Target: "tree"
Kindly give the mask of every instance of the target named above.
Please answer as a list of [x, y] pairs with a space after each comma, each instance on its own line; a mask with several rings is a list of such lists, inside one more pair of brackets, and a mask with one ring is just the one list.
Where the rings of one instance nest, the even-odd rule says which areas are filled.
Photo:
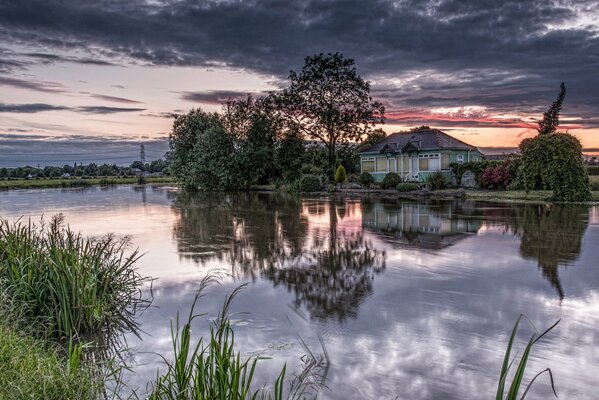
[[236, 172], [240, 175], [243, 187], [248, 188], [254, 183], [267, 182], [272, 175], [274, 170], [275, 144], [280, 132], [281, 125], [279, 116], [272, 109], [272, 104], [269, 98], [262, 98], [254, 99], [250, 94], [244, 99], [229, 99], [223, 107], [223, 112], [221, 119], [224, 129], [231, 134], [236, 143], [236, 153], [238, 168]]
[[280, 93], [273, 95], [274, 100], [288, 126], [296, 129], [303, 135], [320, 141], [327, 146], [329, 170], [333, 171], [335, 164], [335, 148], [337, 144], [350, 141], [359, 141], [372, 130], [375, 125], [384, 123], [384, 107], [380, 102], [374, 101], [370, 95], [370, 84], [359, 75], [354, 66], [354, 60], [344, 57], [339, 53], [325, 55], [321, 54], [306, 57], [304, 66], [299, 74], [291, 70], [289, 77], [290, 85]]
[[547, 111], [543, 115], [543, 119], [538, 122], [538, 131], [539, 135], [542, 135], [555, 133], [559, 124], [559, 115], [566, 92], [565, 84], [563, 81], [560, 86], [560, 92], [557, 98], [551, 105]]
[[195, 149], [201, 138], [205, 135], [207, 131], [218, 127], [222, 129], [221, 123], [217, 114], [207, 113], [199, 109], [192, 109], [189, 113], [180, 115], [175, 118], [172, 129], [169, 135], [169, 143], [171, 151], [169, 154], [170, 168], [173, 175], [187, 188], [198, 188], [194, 185], [198, 182], [191, 173], [192, 168], [196, 161], [195, 157], [197, 153]]
[[301, 137], [296, 131], [288, 131], [278, 143], [276, 148], [275, 157], [275, 164], [282, 177], [289, 182], [300, 178], [300, 170], [302, 166], [302, 160], [306, 151]]
[[526, 190], [547, 189], [553, 190], [553, 199], [557, 201], [567, 201], [574, 202], [590, 200], [591, 194], [588, 174], [583, 162], [581, 143], [577, 138], [569, 134], [556, 132], [559, 121], [559, 115], [565, 94], [565, 86], [562, 82], [560, 92], [557, 98], [545, 113], [543, 119], [539, 123], [539, 135], [533, 138], [524, 139], [519, 146], [522, 155], [519, 172], [519, 178]]
[[362, 142], [360, 146], [360, 150], [365, 149], [378, 143], [387, 137], [387, 135], [383, 129], [379, 128], [372, 130], [368, 135], [366, 139]]
[[145, 171], [145, 165], [140, 161], [134, 161], [130, 166], [131, 169], [135, 169], [134, 168], [141, 170], [139, 171]]

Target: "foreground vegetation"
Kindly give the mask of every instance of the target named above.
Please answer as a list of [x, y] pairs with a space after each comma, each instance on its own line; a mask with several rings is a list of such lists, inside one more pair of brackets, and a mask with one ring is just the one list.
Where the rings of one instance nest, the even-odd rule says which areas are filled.
[[271, 399], [275, 400], [292, 399], [302, 399], [310, 393], [315, 394], [320, 388], [321, 370], [326, 362], [324, 358], [311, 356], [305, 361], [302, 372], [286, 379], [286, 365], [274, 380], [272, 387], [256, 387], [254, 377], [260, 363], [264, 362], [265, 358], [258, 356], [242, 357], [240, 352], [235, 349], [235, 334], [230, 315], [230, 308], [235, 297], [244, 286], [239, 287], [226, 297], [217, 318], [210, 326], [210, 337], [206, 341], [201, 337], [194, 343], [191, 333], [191, 323], [198, 315], [195, 310], [203, 291], [214, 279], [209, 275], [201, 283], [186, 321], [180, 326], [179, 314], [171, 328], [173, 355], [172, 361], [164, 359], [166, 366], [165, 371], [150, 383], [151, 389], [150, 400], [173, 400], [182, 399], [193, 400], [216, 399]]
[[[78, 365], [78, 361], [75, 357], [69, 358], [64, 355], [60, 348], [50, 342], [38, 339], [23, 334], [6, 325], [6, 319], [0, 323], [0, 399], [23, 400], [36, 399], [61, 400], [84, 399], [94, 399], [99, 398], [101, 390], [101, 382], [97, 379], [93, 369]], [[5, 313], [2, 318], [7, 318]]]
[[139, 275], [134, 266], [139, 254], [135, 251], [126, 254], [127, 239], [119, 240], [111, 236], [96, 239], [85, 237], [63, 226], [60, 214], [46, 224], [43, 220], [38, 223], [19, 221], [13, 223], [0, 219], [0, 312], [4, 318], [0, 322], [0, 399], [97, 399], [103, 394], [107, 378], [115, 376], [119, 368], [112, 366], [119, 349], [118, 342], [124, 332], [137, 332], [135, 313], [149, 304], [149, 300], [143, 298], [141, 288], [150, 280]]

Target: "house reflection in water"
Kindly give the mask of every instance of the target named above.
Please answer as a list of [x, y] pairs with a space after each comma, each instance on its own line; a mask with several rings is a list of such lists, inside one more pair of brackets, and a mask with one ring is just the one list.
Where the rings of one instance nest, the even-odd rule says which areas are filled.
[[379, 203], [369, 204], [364, 207], [362, 223], [364, 229], [376, 232], [387, 241], [403, 246], [435, 250], [449, 246], [470, 235], [477, 233], [482, 224], [481, 219], [468, 217], [467, 210], [462, 209], [457, 203], [449, 202], [430, 204], [403, 201], [396, 203]]

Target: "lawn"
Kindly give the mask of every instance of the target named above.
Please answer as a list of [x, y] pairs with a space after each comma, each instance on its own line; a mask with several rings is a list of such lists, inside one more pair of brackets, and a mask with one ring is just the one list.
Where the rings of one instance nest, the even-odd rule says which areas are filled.
[[[538, 202], [546, 202], [551, 201], [552, 193], [551, 191], [533, 191], [527, 192], [523, 190], [509, 190], [503, 191], [499, 190], [495, 191], [487, 190], [466, 190], [466, 197], [469, 199], [491, 201], [515, 201]], [[592, 191], [592, 201], [599, 201], [599, 190]]]

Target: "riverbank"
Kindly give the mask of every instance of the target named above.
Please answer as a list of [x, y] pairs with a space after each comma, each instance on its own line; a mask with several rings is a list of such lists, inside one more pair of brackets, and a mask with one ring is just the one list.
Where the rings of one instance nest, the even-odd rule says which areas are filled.
[[[47, 179], [29, 179], [7, 180], [0, 180], [0, 190], [20, 189], [43, 188], [66, 188], [83, 187], [97, 185], [109, 185], [132, 184], [138, 184], [139, 177], [102, 177], [100, 178], [69, 178]], [[174, 178], [168, 176], [164, 177], [144, 177], [144, 183], [150, 183], [154, 184], [161, 183], [175, 183]]]
[[[466, 198], [468, 199], [484, 201], [516, 202], [551, 202], [552, 191], [533, 191], [527, 192], [523, 190], [520, 191], [516, 190], [509, 190], [503, 191], [495, 190], [468, 190], [466, 193]], [[591, 203], [599, 202], [599, 191], [591, 191], [592, 197]]]

